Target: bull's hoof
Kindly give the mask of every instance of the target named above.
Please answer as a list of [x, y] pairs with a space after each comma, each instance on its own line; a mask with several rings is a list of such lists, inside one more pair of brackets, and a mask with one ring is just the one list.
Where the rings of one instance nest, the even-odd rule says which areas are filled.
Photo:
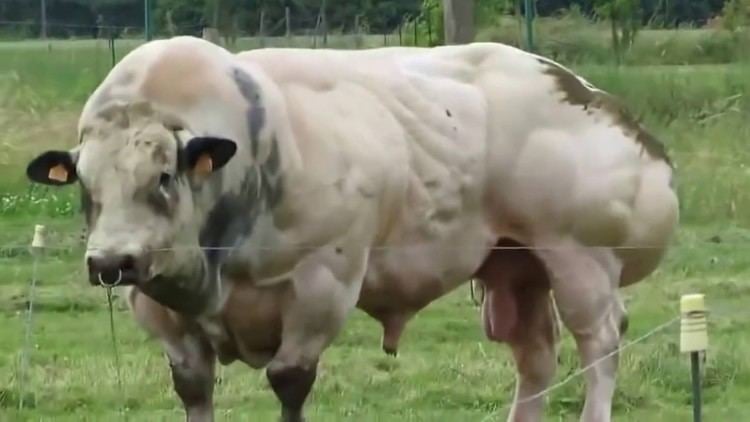
[[383, 346], [382, 348], [385, 353], [390, 356], [397, 357], [398, 353], [398, 350], [395, 348], [387, 346]]

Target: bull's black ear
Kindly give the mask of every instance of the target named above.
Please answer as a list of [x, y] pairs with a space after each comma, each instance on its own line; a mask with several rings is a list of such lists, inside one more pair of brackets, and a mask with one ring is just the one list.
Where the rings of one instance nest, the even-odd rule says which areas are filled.
[[184, 149], [184, 165], [186, 170], [202, 175], [206, 175], [223, 167], [236, 153], [237, 147], [235, 142], [224, 138], [204, 137], [197, 137], [188, 141]]
[[33, 159], [28, 165], [26, 171], [27, 177], [31, 180], [38, 183], [49, 185], [64, 185], [72, 183], [77, 180], [77, 176], [75, 166], [72, 155], [66, 151], [47, 151]]

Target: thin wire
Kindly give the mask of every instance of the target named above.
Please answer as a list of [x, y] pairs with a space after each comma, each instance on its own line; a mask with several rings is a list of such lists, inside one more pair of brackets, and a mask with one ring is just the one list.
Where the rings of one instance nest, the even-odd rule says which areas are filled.
[[586, 366], [579, 369], [571, 374], [563, 380], [539, 392], [521, 399], [492, 412], [481, 421], [486, 422], [499, 413], [510, 409], [515, 404], [523, 404], [544, 396], [553, 391], [562, 387], [581, 375], [601, 362], [635, 345], [644, 341], [648, 338], [666, 329], [680, 320], [680, 316], [671, 319], [657, 326], [645, 334], [635, 339], [620, 346], [613, 351], [592, 362]]
[[[683, 244], [678, 243], [665, 245], [632, 245], [624, 246], [594, 245], [548, 246], [544, 247], [536, 246], [495, 246], [483, 248], [485, 250], [503, 250], [554, 251], [576, 249], [595, 249], [628, 250], [659, 249], [687, 246], [715, 245], [720, 246], [750, 246], [750, 240], [739, 242], [724, 242], [702, 241]], [[421, 247], [437, 250], [453, 250], [462, 249], [461, 245], [436, 247], [428, 245], [411, 244], [413, 245], [383, 246], [362, 246], [372, 251], [405, 250]], [[178, 251], [192, 250], [213, 251], [231, 251], [240, 249], [236, 246], [218, 247], [205, 247], [180, 246], [167, 248], [154, 248], [149, 250], [153, 252]], [[327, 245], [317, 246], [271, 247], [255, 246], [251, 249], [268, 251], [281, 250], [316, 250]], [[48, 246], [44, 249], [55, 250], [65, 250], [72, 251], [80, 248], [73, 246]], [[4, 250], [23, 249], [25, 245], [8, 244], [10, 245], [0, 246], [0, 251]], [[96, 251], [100, 248], [84, 248], [86, 252]]]
[[[144, 26], [134, 25], [125, 26], [121, 25], [100, 25], [95, 23], [91, 24], [79, 24], [56, 22], [50, 22], [48, 21], [46, 25], [49, 27], [76, 28], [117, 29], [123, 29], [142, 30], [146, 28]], [[40, 26], [37, 22], [24, 21], [0, 20], [0, 25], [34, 26]], [[176, 26], [176, 30], [203, 28], [209, 25], [197, 24], [192, 25], [186, 25]]]
[[28, 305], [25, 326], [25, 335], [21, 358], [20, 372], [18, 377], [19, 387], [19, 402], [18, 406], [19, 410], [23, 410], [24, 402], [25, 381], [29, 359], [30, 347], [33, 319], [33, 305], [35, 297], [35, 292], [37, 281], [37, 275], [39, 255], [41, 254], [41, 250], [33, 250], [34, 258], [32, 266], [32, 276], [28, 294]]

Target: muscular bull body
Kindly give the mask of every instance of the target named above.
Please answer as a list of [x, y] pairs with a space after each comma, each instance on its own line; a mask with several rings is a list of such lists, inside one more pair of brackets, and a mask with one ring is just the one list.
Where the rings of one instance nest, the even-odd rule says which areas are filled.
[[[608, 96], [555, 63], [503, 45], [479, 44], [428, 49], [393, 48], [358, 51], [259, 50], [235, 55], [200, 39], [180, 37], [147, 43], [131, 52], [115, 67], [86, 103], [79, 124], [80, 144], [71, 151], [48, 151], [30, 162], [27, 172], [32, 181], [51, 184], [80, 183], [89, 231], [86, 261], [92, 283], [127, 285], [130, 305], [138, 322], [162, 341], [170, 360], [175, 389], [184, 404], [190, 421], [212, 420], [213, 363], [240, 360], [255, 368], [265, 367], [269, 382], [281, 403], [283, 421], [301, 420], [304, 402], [314, 382], [318, 359], [356, 305], [384, 324], [383, 348], [394, 354], [403, 325], [417, 311], [473, 277], [486, 288], [482, 316], [488, 338], [511, 345], [519, 372], [511, 420], [541, 420], [543, 397], [521, 400], [547, 387], [555, 371], [557, 332], [549, 291], [553, 294], [562, 321], [575, 336], [583, 365], [609, 354], [619, 345], [625, 314], [616, 289], [646, 277], [658, 264], [678, 222], [677, 199], [671, 185], [671, 166], [662, 146]], [[609, 421], [617, 361], [616, 355], [588, 370], [583, 421]]]

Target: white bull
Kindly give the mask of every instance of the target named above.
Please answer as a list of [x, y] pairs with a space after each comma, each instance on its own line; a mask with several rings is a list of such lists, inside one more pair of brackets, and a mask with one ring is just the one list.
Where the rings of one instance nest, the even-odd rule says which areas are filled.
[[[503, 45], [485, 44], [431, 48], [390, 48], [359, 51], [259, 50], [235, 55], [200, 39], [181, 37], [147, 43], [125, 56], [87, 101], [79, 121], [80, 144], [71, 151], [48, 151], [30, 162], [26, 173], [34, 181], [50, 184], [80, 183], [89, 232], [86, 259], [92, 284], [130, 284], [129, 302], [139, 323], [162, 340], [171, 363], [175, 388], [191, 421], [211, 420], [215, 359], [225, 364], [238, 359], [255, 368], [266, 367], [269, 382], [281, 403], [283, 421], [301, 421], [304, 402], [314, 382], [318, 360], [356, 305], [384, 323], [383, 348], [394, 354], [404, 324], [415, 312], [473, 277], [486, 289], [482, 314], [487, 337], [511, 344], [519, 376], [510, 420], [541, 420], [543, 397], [521, 400], [546, 388], [555, 372], [557, 333], [550, 289], [562, 320], [575, 336], [583, 365], [603, 357], [618, 348], [626, 316], [616, 289], [644, 278], [658, 266], [678, 222], [678, 201], [671, 184], [672, 168], [662, 146], [609, 96], [552, 61]], [[618, 359], [612, 355], [588, 371], [583, 421], [609, 421]]]

